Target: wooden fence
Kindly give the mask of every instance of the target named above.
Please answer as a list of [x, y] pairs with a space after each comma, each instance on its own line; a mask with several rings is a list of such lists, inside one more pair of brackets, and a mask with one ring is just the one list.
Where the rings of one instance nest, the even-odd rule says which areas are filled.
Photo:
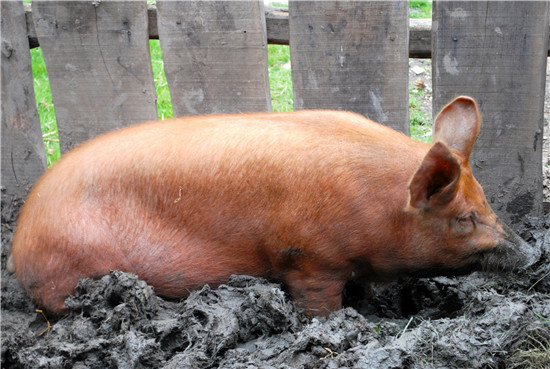
[[543, 1], [434, 1], [431, 32], [425, 25], [413, 30], [409, 28], [408, 1], [290, 1], [288, 13], [265, 11], [262, 1], [158, 1], [155, 7], [143, 1], [94, 0], [86, 1], [32, 1], [32, 11], [26, 11], [20, 1], [1, 2], [2, 72], [2, 184], [5, 194], [24, 196], [46, 167], [45, 153], [34, 96], [29, 47], [41, 46], [47, 67], [56, 111], [62, 152], [85, 140], [103, 132], [157, 117], [156, 98], [147, 39], [159, 37], [175, 115], [201, 114], [221, 112], [267, 111], [271, 109], [267, 63], [267, 43], [290, 43], [295, 109], [322, 108], [353, 110], [408, 134], [408, 56], [433, 57], [433, 103], [435, 112], [456, 95], [467, 94], [476, 98], [483, 113], [483, 126], [471, 162], [476, 176], [484, 187], [489, 201], [499, 215], [516, 225], [524, 215], [542, 215], [542, 151], [544, 91], [549, 39], [550, 2]]

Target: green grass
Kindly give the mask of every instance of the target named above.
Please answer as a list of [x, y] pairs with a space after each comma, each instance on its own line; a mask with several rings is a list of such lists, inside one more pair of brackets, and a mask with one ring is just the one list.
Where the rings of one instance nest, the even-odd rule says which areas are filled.
[[272, 107], [273, 111], [289, 111], [293, 110], [293, 94], [291, 76], [290, 53], [289, 46], [283, 45], [268, 45], [268, 57], [269, 73], [270, 87], [272, 102]]
[[[54, 107], [47, 72], [40, 48], [31, 49], [32, 66], [37, 106], [40, 118], [49, 166], [60, 158], [59, 140]], [[268, 56], [270, 87], [273, 111], [293, 111], [293, 97], [290, 62], [290, 51], [287, 45], [268, 45]], [[159, 119], [165, 119], [173, 117], [170, 94], [164, 71], [161, 48], [158, 40], [150, 40], [150, 48], [153, 73], [156, 87], [158, 115]], [[431, 120], [420, 111], [416, 95], [411, 91], [410, 100], [411, 136], [422, 141], [428, 141], [430, 128], [426, 123]], [[410, 0], [410, 17], [431, 17], [432, 0]], [[282, 3], [274, 5], [285, 5]]]
[[32, 69], [36, 102], [42, 129], [46, 152], [48, 165], [49, 166], [60, 158], [59, 138], [57, 128], [54, 105], [53, 106], [52, 97], [48, 75], [43, 58], [41, 48], [33, 48], [31, 52]]
[[164, 70], [164, 64], [159, 40], [150, 40], [150, 47], [152, 66], [153, 74], [156, 90], [158, 116], [160, 120], [174, 117], [173, 116], [173, 111], [171, 101], [171, 97], [166, 78]]
[[409, 18], [431, 18], [432, 14], [432, 0], [409, 0]]
[[288, 1], [264, 1], [264, 5], [273, 7], [277, 7], [288, 8]]
[[431, 140], [431, 130], [432, 132], [431, 118], [426, 113], [421, 110], [421, 104], [419, 99], [423, 98], [421, 96], [422, 92], [414, 92], [412, 86], [409, 90], [409, 108], [411, 137], [422, 142], [429, 143]]

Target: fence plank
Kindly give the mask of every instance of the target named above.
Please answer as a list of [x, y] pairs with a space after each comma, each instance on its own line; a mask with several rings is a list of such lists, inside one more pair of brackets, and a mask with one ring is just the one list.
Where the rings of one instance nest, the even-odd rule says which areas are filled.
[[292, 73], [294, 89], [294, 109], [317, 108], [326, 108], [354, 111], [406, 133], [410, 132], [408, 114], [408, 1], [387, 1], [303, 1], [299, 0], [289, 2], [290, 45], [292, 58]]
[[151, 67], [148, 37], [146, 1], [128, 1], [105, 0], [101, 1], [32, 1], [34, 24], [43, 53], [49, 76], [56, 113], [62, 152], [81, 142], [104, 132], [142, 121], [157, 119], [156, 96]]
[[26, 35], [25, 17], [22, 2], [18, 1], [1, 1], [1, 99], [2, 115], [1, 122], [2, 126], [1, 173], [2, 186], [8, 195], [14, 195], [18, 197], [25, 197], [30, 188], [46, 168], [46, 155], [35, 101], [28, 39]]
[[436, 1], [434, 5], [434, 27], [432, 36], [434, 55], [433, 63], [434, 83], [434, 111], [438, 111], [449, 100], [459, 94], [467, 94], [477, 99], [483, 115], [482, 131], [477, 141], [471, 161], [475, 175], [484, 187], [487, 197], [497, 214], [519, 227], [523, 215], [542, 215], [542, 142], [544, 91], [549, 20], [549, 1]]
[[267, 41], [263, 1], [203, 1], [189, 2], [161, 1], [157, 2], [159, 37], [163, 53], [166, 76], [170, 89], [173, 107], [175, 116], [225, 112], [267, 111], [271, 110], [267, 61]]

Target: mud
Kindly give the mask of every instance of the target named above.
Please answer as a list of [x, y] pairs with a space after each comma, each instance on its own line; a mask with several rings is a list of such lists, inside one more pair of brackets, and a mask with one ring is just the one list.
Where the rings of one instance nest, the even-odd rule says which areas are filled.
[[15, 219], [21, 202], [2, 197], [2, 302], [1, 320], [2, 336], [1, 363], [3, 368], [331, 368], [550, 368], [550, 217], [524, 220], [527, 231], [521, 236], [543, 250], [543, 259], [524, 275], [489, 275], [478, 273], [463, 277], [443, 277], [427, 279], [403, 279], [390, 284], [369, 286], [351, 285], [346, 289], [345, 308], [325, 318], [307, 319], [280, 285], [248, 276], [234, 276], [227, 284], [213, 290], [207, 286], [181, 301], [167, 301], [156, 296], [153, 289], [134, 275], [115, 271], [99, 280], [81, 280], [74, 295], [65, 301], [71, 312], [58, 320], [40, 313], [20, 287], [15, 277], [7, 272], [6, 265]]

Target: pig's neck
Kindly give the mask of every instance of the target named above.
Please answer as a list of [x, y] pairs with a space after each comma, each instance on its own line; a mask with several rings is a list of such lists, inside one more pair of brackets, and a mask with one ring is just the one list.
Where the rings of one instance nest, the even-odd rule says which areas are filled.
[[420, 215], [420, 210], [409, 207], [408, 183], [422, 160], [424, 150], [419, 150], [423, 152], [403, 152], [403, 157], [397, 158], [385, 188], [381, 188], [376, 191], [370, 191], [364, 212], [366, 216], [363, 222], [365, 226], [364, 239], [368, 241], [362, 246], [368, 255], [363, 255], [368, 264], [367, 268], [371, 273], [384, 279], [388, 277], [392, 278], [416, 268], [422, 269], [422, 263], [431, 256], [421, 234], [425, 234], [426, 228]]

